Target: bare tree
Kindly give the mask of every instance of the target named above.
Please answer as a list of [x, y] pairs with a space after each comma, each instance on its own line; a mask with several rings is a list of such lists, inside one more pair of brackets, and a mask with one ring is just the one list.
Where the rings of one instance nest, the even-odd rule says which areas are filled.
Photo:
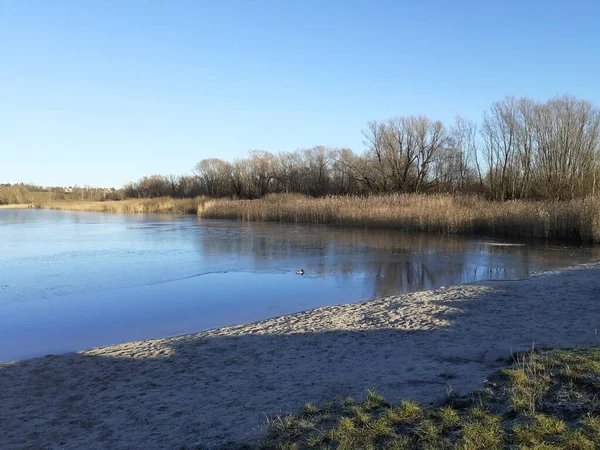
[[491, 192], [494, 198], [498, 200], [503, 200], [514, 197], [515, 185], [511, 181], [512, 172], [516, 148], [516, 142], [518, 130], [517, 125], [517, 113], [516, 100], [512, 97], [507, 97], [504, 101], [494, 103], [489, 112], [484, 114], [482, 130], [488, 165], [488, 175]]
[[571, 198], [585, 195], [585, 191], [593, 191], [595, 169], [597, 165], [600, 127], [600, 115], [597, 109], [587, 102], [578, 100], [571, 97], [560, 97], [537, 107], [535, 128], [536, 150], [536, 159], [540, 188], [545, 197], [558, 199]]
[[231, 164], [216, 158], [209, 158], [200, 161], [194, 168], [194, 172], [197, 178], [199, 184], [204, 194], [213, 197], [221, 197], [231, 195]]
[[275, 171], [275, 159], [274, 155], [265, 151], [255, 150], [250, 152], [248, 163], [249, 168], [250, 184], [248, 191], [249, 195], [253, 197], [262, 197], [269, 193], [273, 182], [276, 178]]
[[[451, 128], [425, 116], [408, 116], [369, 122], [363, 131], [365, 150], [358, 155], [350, 150], [321, 146], [274, 155], [265, 151], [251, 151], [247, 158], [237, 159], [231, 163], [214, 158], [203, 159], [194, 167], [194, 176], [153, 175], [125, 185], [123, 192], [128, 197], [151, 197], [164, 195], [187, 197], [202, 194], [215, 197], [259, 198], [274, 192], [297, 193], [314, 196], [356, 194], [450, 192], [456, 194], [478, 192], [500, 201], [517, 198], [564, 199], [598, 195], [600, 175], [600, 111], [590, 103], [566, 96], [539, 103], [525, 98], [517, 99], [510, 97], [495, 103], [484, 114], [481, 126], [458, 116]], [[78, 198], [115, 197], [121, 194], [77, 187], [73, 192]]]
[[480, 193], [482, 191], [484, 183], [478, 146], [477, 143], [477, 125], [474, 121], [469, 121], [457, 115], [454, 125], [451, 130], [451, 139], [456, 149], [456, 153], [455, 157], [457, 161], [455, 170], [451, 170], [458, 173], [459, 177], [458, 191], [466, 189], [468, 184], [472, 182], [471, 178], [474, 174], [476, 175]]
[[417, 165], [418, 169], [414, 191], [417, 193], [428, 190], [437, 182], [437, 179], [429, 179], [429, 170], [431, 165], [440, 151], [447, 142], [447, 133], [443, 124], [439, 121], [432, 122], [427, 117], [419, 117], [414, 124], [416, 129], [417, 155]]

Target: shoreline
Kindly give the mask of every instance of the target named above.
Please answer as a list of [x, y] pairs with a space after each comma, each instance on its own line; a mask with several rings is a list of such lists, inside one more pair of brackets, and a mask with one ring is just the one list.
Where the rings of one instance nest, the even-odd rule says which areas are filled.
[[474, 390], [515, 351], [538, 347], [569, 347], [599, 345], [600, 263], [592, 263], [562, 270], [537, 274], [519, 281], [490, 281], [381, 298], [364, 302], [325, 307], [256, 322], [163, 339], [132, 342], [80, 352], [0, 364], [0, 416], [7, 418], [0, 441], [12, 448], [30, 447], [46, 448], [63, 441], [62, 448], [175, 448], [186, 445], [250, 442], [261, 436], [265, 415], [295, 413], [305, 402], [318, 402], [347, 395], [363, 397], [367, 389], [375, 389], [393, 402], [402, 398], [430, 402], [444, 397], [449, 385], [459, 394]]
[[600, 243], [600, 202], [590, 199], [580, 202], [576, 201], [550, 202], [519, 201], [496, 203], [475, 197], [429, 196], [416, 195], [359, 198], [338, 197], [318, 198], [305, 198], [290, 194], [283, 194], [252, 200], [213, 199], [205, 197], [178, 199], [168, 197], [98, 201], [53, 201], [35, 204], [0, 205], [0, 209], [32, 209], [66, 211], [129, 214], [165, 214], [197, 217], [201, 219], [231, 220], [239, 222], [254, 222], [322, 225], [344, 229], [390, 229], [411, 233], [420, 233], [440, 235], [454, 235], [475, 238], [503, 239], [514, 242], [528, 242], [532, 241], [561, 242], [576, 245], [595, 245]]
[[40, 209], [42, 208], [37, 208], [35, 204], [30, 204], [26, 203], [24, 204], [12, 204], [0, 205], [0, 209]]

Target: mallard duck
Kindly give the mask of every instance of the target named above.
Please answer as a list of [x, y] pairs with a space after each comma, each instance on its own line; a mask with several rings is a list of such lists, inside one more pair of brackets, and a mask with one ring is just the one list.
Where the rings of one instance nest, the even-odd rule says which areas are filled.
[[296, 272], [296, 274], [301, 276], [304, 275], [305, 271], [304, 269], [298, 269]]

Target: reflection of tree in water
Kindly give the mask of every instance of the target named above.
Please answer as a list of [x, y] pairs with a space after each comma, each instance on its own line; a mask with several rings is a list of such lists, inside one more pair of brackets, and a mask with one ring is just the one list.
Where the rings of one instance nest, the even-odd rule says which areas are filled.
[[332, 249], [343, 247], [352, 248], [355, 254], [375, 249], [384, 249], [394, 253], [430, 252], [440, 249], [455, 251], [463, 251], [467, 242], [462, 238], [433, 235], [412, 235], [398, 231], [389, 230], [338, 229], [300, 225], [253, 223], [235, 224], [230, 228], [230, 224], [219, 222], [210, 225], [199, 237], [201, 246], [204, 252], [215, 254], [232, 253], [252, 254], [258, 257], [288, 256], [296, 256], [298, 252], [315, 254], [324, 256]]
[[304, 268], [308, 276], [333, 277], [341, 283], [351, 278], [363, 279], [375, 295], [384, 295], [489, 279], [517, 278], [526, 276], [535, 270], [543, 270], [589, 260], [592, 254], [600, 254], [599, 248], [580, 249], [540, 244], [508, 245], [456, 236], [412, 234], [391, 230], [338, 229], [317, 226], [268, 224], [261, 223], [239, 224], [216, 222], [200, 231], [197, 244], [205, 255], [234, 258], [247, 257], [257, 266], [264, 266]]
[[388, 263], [373, 265], [376, 272], [374, 280], [374, 292], [376, 296], [383, 296], [401, 292], [408, 292], [431, 289], [449, 285], [487, 279], [501, 279], [510, 278], [513, 270], [503, 267], [484, 267], [459, 263], [444, 265], [428, 265], [422, 262], [406, 262], [399, 263]]
[[31, 220], [32, 214], [30, 210], [12, 209], [4, 209], [0, 211], [0, 221], [3, 225], [28, 223], [32, 221]]

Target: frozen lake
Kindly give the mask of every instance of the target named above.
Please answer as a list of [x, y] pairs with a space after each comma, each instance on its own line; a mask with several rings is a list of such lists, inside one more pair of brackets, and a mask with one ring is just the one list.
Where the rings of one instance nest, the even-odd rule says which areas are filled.
[[[325, 305], [359, 301], [385, 295], [489, 279], [508, 279], [525, 277], [531, 273], [590, 261], [600, 257], [600, 248], [539, 243], [508, 243], [480, 238], [412, 234], [389, 230], [342, 229], [319, 226], [201, 220], [192, 216], [111, 214], [38, 210], [6, 210], [0, 210], [0, 361], [78, 350], [128, 341], [177, 335], [232, 324], [257, 320]], [[305, 270], [305, 276], [295, 275], [300, 268]]]

